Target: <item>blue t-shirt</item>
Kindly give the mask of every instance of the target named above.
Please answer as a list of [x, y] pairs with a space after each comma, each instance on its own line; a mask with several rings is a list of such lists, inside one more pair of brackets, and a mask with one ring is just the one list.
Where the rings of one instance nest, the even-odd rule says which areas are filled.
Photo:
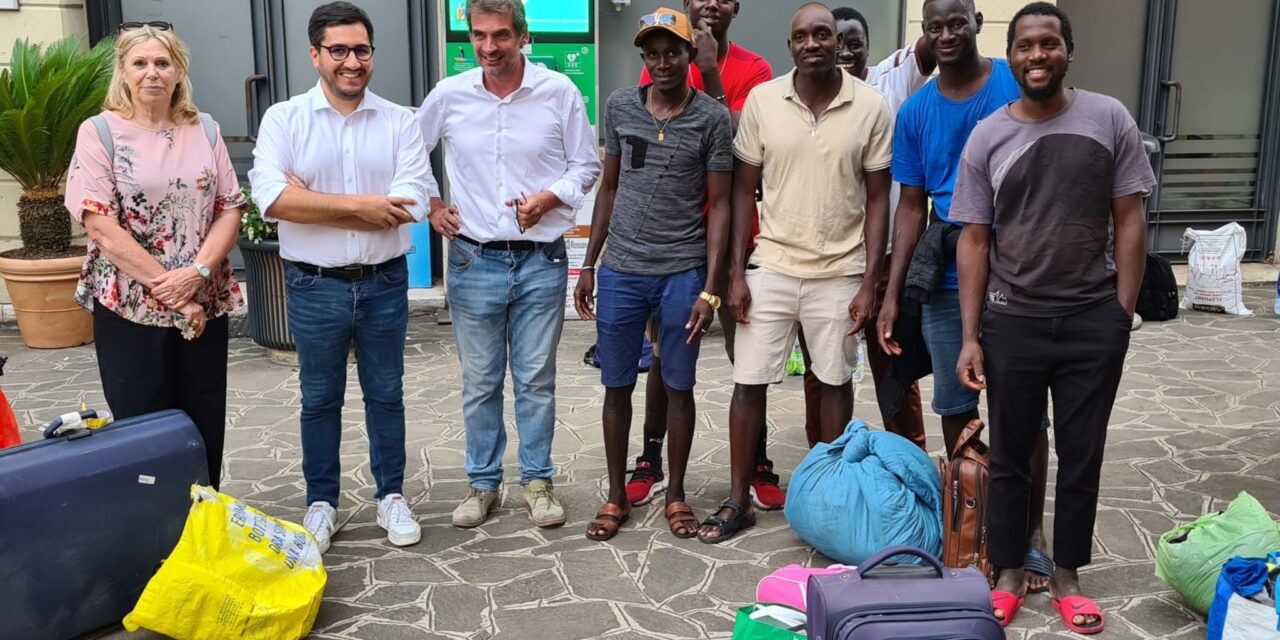
[[[1006, 61], [993, 58], [991, 72], [985, 85], [972, 96], [963, 100], [949, 100], [938, 90], [936, 77], [909, 98], [898, 113], [895, 128], [892, 169], [893, 179], [903, 185], [923, 187], [940, 219], [950, 224], [949, 211], [960, 159], [965, 145], [976, 124], [1001, 107], [1020, 98], [1019, 88]], [[956, 265], [953, 259], [947, 266], [942, 285], [944, 289], [958, 290]]]

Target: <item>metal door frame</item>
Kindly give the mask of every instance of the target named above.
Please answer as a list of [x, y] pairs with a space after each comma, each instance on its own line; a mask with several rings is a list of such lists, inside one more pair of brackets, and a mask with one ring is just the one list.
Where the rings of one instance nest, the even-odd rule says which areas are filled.
[[[270, 54], [276, 37], [274, 30], [270, 28], [272, 15], [267, 4], [273, 0], [241, 0], [250, 2], [252, 27], [251, 42], [253, 47], [254, 74], [247, 78], [244, 85], [246, 105], [245, 113], [248, 136], [223, 136], [227, 142], [251, 143], [255, 141], [257, 125], [263, 112], [273, 101], [273, 85], [264, 82], [278, 75], [272, 72], [277, 68]], [[87, 0], [85, 6], [90, 42], [94, 43], [113, 33], [123, 19], [122, 0]]]
[[[1280, 81], [1280, 7], [1273, 3], [1271, 12], [1262, 108], [1259, 136], [1259, 152], [1253, 206], [1249, 211], [1260, 212], [1264, 218], [1259, 226], [1263, 237], [1251, 236], [1246, 261], [1262, 261], [1275, 254], [1277, 229], [1280, 223], [1280, 169]], [[1148, 0], [1142, 83], [1138, 122], [1140, 129], [1158, 136], [1165, 133], [1177, 133], [1177, 109], [1181, 88], [1170, 85], [1174, 50], [1178, 0]], [[1162, 221], [1159, 207], [1161, 189], [1159, 181], [1147, 202], [1148, 218], [1148, 243], [1151, 247], [1162, 225], [1185, 225], [1194, 221]], [[1158, 180], [1162, 177], [1164, 158], [1162, 142], [1161, 152], [1151, 159]], [[1222, 213], [1233, 211], [1225, 208]]]

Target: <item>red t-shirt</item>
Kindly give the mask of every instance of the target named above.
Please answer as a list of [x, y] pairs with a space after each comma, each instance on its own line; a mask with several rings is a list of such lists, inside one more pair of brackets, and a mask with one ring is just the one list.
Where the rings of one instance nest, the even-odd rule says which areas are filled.
[[[730, 41], [729, 49], [724, 60], [720, 61], [720, 72], [722, 84], [730, 111], [741, 111], [750, 92], [754, 87], [772, 79], [773, 75], [771, 65], [762, 57]], [[695, 64], [689, 66], [688, 82], [691, 87], [704, 91], [703, 75]], [[651, 84], [652, 80], [646, 68], [642, 68], [639, 85]], [[759, 233], [758, 209], [757, 215], [751, 231], [749, 242]], [[704, 218], [707, 210], [704, 205]]]

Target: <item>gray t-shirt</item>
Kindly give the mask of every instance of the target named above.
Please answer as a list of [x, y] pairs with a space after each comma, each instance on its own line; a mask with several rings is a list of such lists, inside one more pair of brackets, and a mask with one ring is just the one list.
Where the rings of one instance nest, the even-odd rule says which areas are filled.
[[606, 154], [620, 158], [619, 181], [602, 263], [620, 273], [651, 276], [680, 273], [706, 264], [706, 245], [702, 214], [706, 195], [707, 171], [731, 172], [733, 168], [731, 121], [727, 108], [699, 90], [689, 105], [666, 125], [662, 141], [658, 141], [658, 127], [644, 105], [645, 87], [629, 87], [616, 90], [607, 101], [605, 127]]
[[1149, 192], [1156, 182], [1134, 121], [1120, 102], [1104, 95], [1077, 89], [1069, 91], [1070, 104], [1054, 116], [1036, 122], [1017, 119], [1006, 105], [979, 123], [965, 145], [949, 217], [954, 221], [993, 225], [986, 307], [994, 312], [1033, 317], [1055, 317], [1090, 308], [1115, 296], [1115, 267], [1109, 246], [1113, 198]]

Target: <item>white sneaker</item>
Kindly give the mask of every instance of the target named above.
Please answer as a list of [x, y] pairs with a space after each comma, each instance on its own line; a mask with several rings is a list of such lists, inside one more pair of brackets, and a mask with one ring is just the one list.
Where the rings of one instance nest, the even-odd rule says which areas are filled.
[[377, 520], [378, 525], [387, 531], [389, 543], [396, 546], [406, 546], [413, 545], [419, 542], [421, 537], [421, 528], [402, 495], [397, 493], [393, 493], [386, 496], [379, 502]]
[[1141, 327], [1143, 323], [1143, 320], [1140, 314], [1135, 313], [1132, 319], [1131, 324], [1131, 331], [1135, 331]]
[[303, 521], [303, 526], [312, 534], [316, 541], [321, 555], [329, 549], [332, 535], [336, 530], [336, 510], [328, 502], [318, 501], [311, 505]]

